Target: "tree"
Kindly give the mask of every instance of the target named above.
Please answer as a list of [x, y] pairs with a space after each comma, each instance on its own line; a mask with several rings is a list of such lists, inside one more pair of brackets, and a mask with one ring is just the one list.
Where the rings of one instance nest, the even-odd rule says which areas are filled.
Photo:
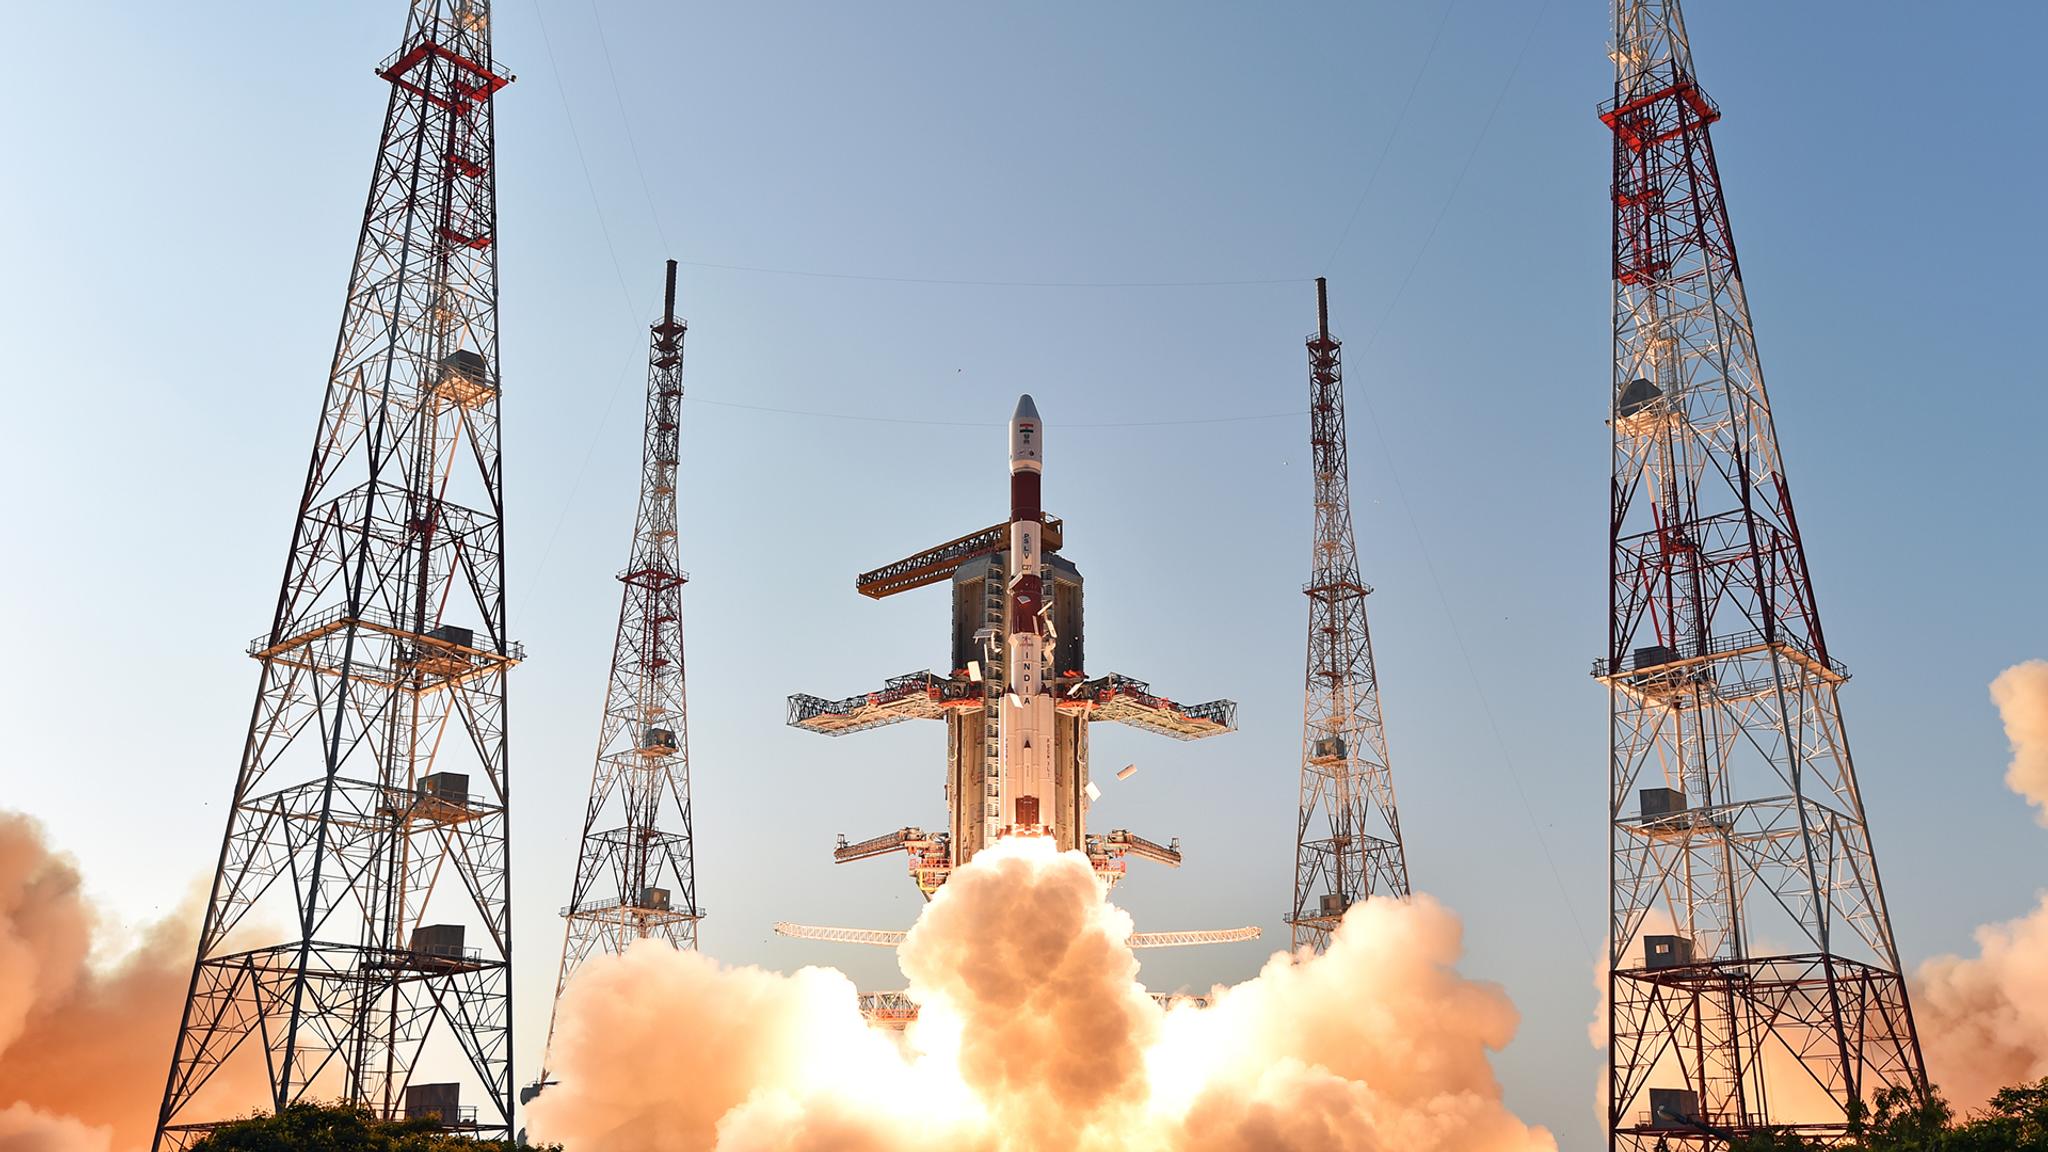
[[[1934, 1090], [1922, 1100], [1904, 1088], [1889, 1089], [1875, 1100], [1860, 1141], [1835, 1148], [1832, 1152], [2048, 1152], [2048, 1078], [2037, 1082], [2012, 1086], [1999, 1091], [1982, 1111], [1958, 1121], [1951, 1106]], [[1820, 1152], [1823, 1146], [1789, 1131], [1770, 1129], [1732, 1141], [1728, 1152]]]

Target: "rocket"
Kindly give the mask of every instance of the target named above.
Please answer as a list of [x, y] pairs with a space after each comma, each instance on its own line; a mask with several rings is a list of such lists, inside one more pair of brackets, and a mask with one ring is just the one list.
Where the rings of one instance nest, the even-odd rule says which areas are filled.
[[996, 835], [1051, 835], [1054, 788], [1055, 697], [1051, 672], [1053, 634], [1048, 619], [1042, 548], [1041, 484], [1043, 461], [1043, 425], [1030, 395], [1021, 396], [1009, 426], [1011, 501], [1006, 587], [1007, 626], [1003, 699], [999, 709], [999, 797]]

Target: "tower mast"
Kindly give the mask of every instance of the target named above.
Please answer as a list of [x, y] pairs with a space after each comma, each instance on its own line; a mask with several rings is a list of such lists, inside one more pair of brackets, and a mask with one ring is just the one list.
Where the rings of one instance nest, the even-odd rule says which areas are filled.
[[1359, 576], [1349, 490], [1347, 433], [1341, 373], [1341, 343], [1330, 334], [1326, 280], [1317, 278], [1318, 328], [1309, 338], [1311, 448], [1314, 468], [1315, 529], [1311, 580], [1305, 588], [1310, 604], [1296, 863], [1291, 923], [1294, 947], [1323, 951], [1348, 906], [1373, 896], [1405, 897], [1409, 889], [1365, 605], [1370, 589]]
[[1770, 412], [1709, 131], [1721, 114], [1697, 84], [1678, 0], [1615, 0], [1615, 94], [1601, 115], [1613, 135], [1613, 329], [1610, 629], [1607, 650], [1593, 671], [1610, 690], [1610, 1148], [1715, 1147], [1773, 1124], [1827, 1143], [1848, 1139], [1873, 1098], [1888, 1086], [1924, 1092], [1924, 1072], [1836, 694], [1848, 675], [1824, 637]]
[[[193, 1104], [222, 1062], [238, 1058], [266, 1065], [270, 1108], [334, 1096], [384, 1117], [436, 1115], [444, 1127], [501, 1138], [512, 1134], [511, 909], [506, 825], [509, 800], [506, 674], [522, 655], [507, 633], [502, 528], [493, 95], [512, 79], [493, 62], [486, 0], [412, 0], [401, 45], [376, 71], [392, 88], [317, 434], [270, 628], [248, 646], [260, 666], [257, 693], [159, 1117], [156, 1146], [184, 1147], [248, 1101], [222, 1101], [209, 1117]], [[422, 1084], [422, 1063], [450, 1067], [459, 1080]], [[480, 1093], [482, 1105], [459, 1103], [464, 1087]]]
[[687, 732], [682, 596], [686, 576], [679, 564], [675, 494], [685, 323], [675, 315], [676, 261], [667, 262], [662, 320], [652, 326], [640, 489], [629, 562], [619, 574], [623, 597], [571, 903], [565, 910], [566, 932], [556, 997], [591, 952], [620, 953], [636, 939], [659, 938], [680, 949], [695, 949], [701, 910], [696, 903]]

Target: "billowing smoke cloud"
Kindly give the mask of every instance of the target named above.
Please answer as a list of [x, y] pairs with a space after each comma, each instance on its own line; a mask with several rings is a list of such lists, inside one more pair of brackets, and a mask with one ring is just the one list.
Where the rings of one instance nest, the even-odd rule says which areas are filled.
[[90, 963], [98, 923], [83, 895], [75, 865], [46, 846], [38, 824], [19, 814], [0, 813], [0, 1152], [132, 1152], [149, 1144], [187, 983], [199, 916], [196, 907], [183, 908], [145, 931], [138, 946], [108, 968]]
[[[1916, 1019], [1930, 1074], [1951, 1101], [1964, 1108], [1982, 1105], [1997, 1088], [2048, 1076], [2048, 894], [2043, 894], [2035, 910], [2022, 918], [1977, 929], [1977, 957], [1941, 956], [1920, 967], [1913, 992]], [[2048, 823], [2048, 662], [2031, 661], [2006, 670], [1991, 684], [1991, 695], [2000, 712], [2014, 754], [2005, 781], [2015, 791], [2043, 809], [2043, 820]]]
[[110, 1152], [112, 1133], [108, 1128], [89, 1126], [73, 1118], [42, 1112], [24, 1103], [17, 1103], [0, 1109], [0, 1152]]
[[2034, 660], [2009, 668], [1994, 680], [1989, 690], [2000, 712], [2014, 754], [2005, 779], [2008, 787], [2041, 809], [2039, 820], [2048, 827], [2048, 661]]
[[836, 972], [809, 968], [790, 976], [721, 967], [704, 956], [649, 945], [587, 964], [565, 995], [556, 1039], [553, 1086], [528, 1111], [535, 1138], [564, 1141], [572, 1152], [795, 1152], [896, 1149], [938, 1143], [967, 1152], [1036, 1152], [1055, 1149], [1217, 1152], [1306, 1149], [1370, 1152], [1555, 1152], [1553, 1139], [1507, 1112], [1486, 1055], [1511, 1039], [1517, 1016], [1501, 990], [1456, 974], [1461, 932], [1454, 917], [1430, 900], [1368, 902], [1352, 910], [1326, 955], [1310, 960], [1276, 954], [1253, 981], [1213, 991], [1213, 1007], [1160, 1010], [1138, 982], [1128, 917], [1105, 901], [1085, 857], [1026, 842], [983, 853], [940, 891], [903, 944], [899, 960], [922, 1015], [903, 1037], [866, 1027], [849, 982]]

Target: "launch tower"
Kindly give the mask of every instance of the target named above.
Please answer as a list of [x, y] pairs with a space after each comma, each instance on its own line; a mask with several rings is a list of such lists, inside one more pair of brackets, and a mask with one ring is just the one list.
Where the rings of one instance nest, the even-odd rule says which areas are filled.
[[1836, 694], [1849, 675], [1825, 640], [1769, 408], [1709, 130], [1721, 114], [1697, 84], [1678, 0], [1616, 0], [1614, 38], [1615, 90], [1601, 117], [1613, 136], [1613, 328], [1610, 628], [1607, 649], [1593, 670], [1610, 692], [1610, 1149], [1710, 1148], [1778, 1124], [1830, 1145], [1848, 1139], [1873, 1097], [1890, 1086], [1925, 1092], [1923, 1066]]
[[1293, 908], [1288, 919], [1293, 928], [1293, 948], [1322, 952], [1349, 906], [1372, 896], [1406, 897], [1410, 889], [1396, 806], [1365, 605], [1370, 589], [1360, 578], [1350, 501], [1347, 430], [1341, 370], [1341, 343], [1329, 333], [1326, 280], [1317, 278], [1318, 329], [1309, 336], [1311, 454], [1314, 467], [1315, 528], [1311, 582], [1304, 588], [1310, 607]]
[[[1235, 703], [1223, 700], [1184, 706], [1153, 693], [1146, 683], [1115, 674], [1091, 677], [1083, 671], [1082, 576], [1060, 552], [1064, 524], [1039, 508], [1043, 427], [1029, 397], [1024, 397], [1011, 424], [1012, 519], [860, 575], [857, 591], [876, 599], [947, 580], [952, 586], [951, 671], [943, 676], [924, 670], [890, 679], [881, 690], [837, 701], [799, 694], [789, 700], [790, 725], [837, 736], [912, 719], [942, 719], [947, 726], [947, 830], [935, 833], [912, 826], [836, 849], [835, 861], [846, 862], [903, 850], [911, 876], [927, 897], [978, 851], [1012, 828], [1050, 836], [1060, 850], [1084, 850], [1109, 884], [1122, 879], [1130, 855], [1178, 866], [1178, 843], [1163, 845], [1123, 830], [1091, 835], [1085, 825], [1090, 796], [1087, 735], [1090, 722], [1115, 721], [1181, 739], [1206, 738], [1235, 728]], [[1035, 748], [1042, 760], [1029, 759], [1025, 744], [1050, 736], [1050, 748]], [[1043, 773], [1046, 786], [1027, 782], [1020, 765], [1029, 763], [1034, 781]]]
[[639, 499], [628, 566], [618, 574], [623, 597], [571, 903], [565, 908], [566, 930], [556, 998], [591, 952], [620, 953], [637, 938], [660, 938], [681, 949], [695, 948], [700, 910], [695, 891], [682, 620], [682, 590], [688, 576], [680, 569], [675, 496], [685, 323], [675, 315], [676, 261], [667, 262], [663, 318], [652, 326]]
[[506, 675], [522, 654], [507, 632], [502, 529], [493, 99], [511, 79], [492, 58], [489, 5], [483, 0], [412, 0], [400, 47], [376, 70], [391, 92], [325, 398], [271, 625], [248, 648], [260, 666], [256, 696], [160, 1113], [156, 1146], [185, 1147], [225, 1115], [196, 1116], [191, 1105], [223, 1062], [239, 1058], [267, 1068], [269, 1107], [335, 1097], [384, 1117], [436, 1117], [444, 1127], [497, 1138], [512, 1135], [511, 910], [507, 829], [509, 798]]

